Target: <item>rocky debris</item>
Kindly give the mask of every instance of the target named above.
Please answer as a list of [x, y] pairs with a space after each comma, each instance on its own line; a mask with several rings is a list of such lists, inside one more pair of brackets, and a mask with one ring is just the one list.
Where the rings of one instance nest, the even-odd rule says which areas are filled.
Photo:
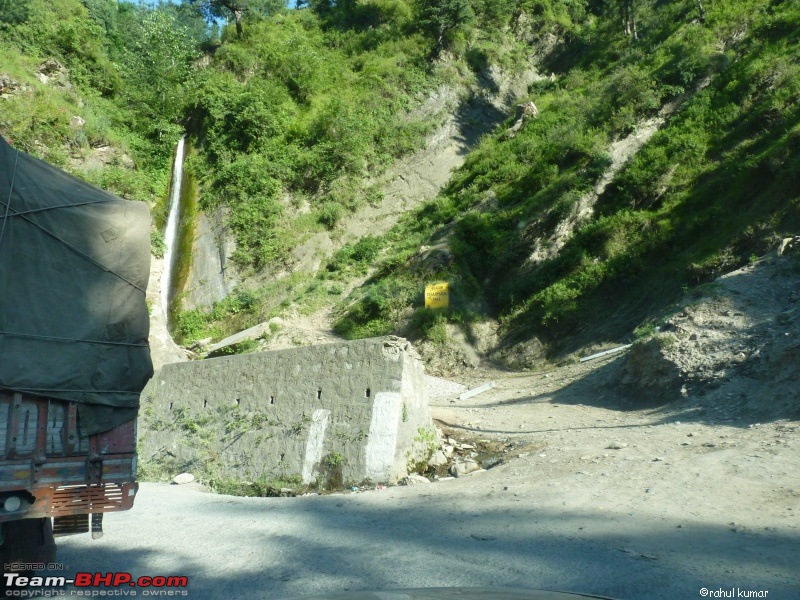
[[39, 65], [35, 74], [37, 78], [42, 83], [46, 85], [52, 85], [60, 87], [69, 88], [73, 87], [69, 81], [69, 74], [67, 69], [57, 60], [53, 58], [49, 58]]
[[416, 350], [408, 340], [398, 336], [390, 335], [385, 338], [383, 345], [383, 356], [398, 356], [403, 354], [407, 354], [416, 359], [420, 359], [420, 357]]
[[524, 370], [531, 369], [541, 364], [546, 357], [546, 348], [536, 337], [513, 345], [500, 348], [489, 357], [497, 361], [506, 367], [512, 370]]
[[173, 483], [177, 485], [183, 485], [191, 483], [196, 480], [193, 474], [185, 472], [178, 475], [173, 478]]
[[400, 485], [408, 486], [422, 484], [429, 484], [430, 480], [423, 476], [416, 474], [412, 474], [405, 477], [400, 481]]
[[480, 470], [481, 468], [477, 461], [473, 458], [467, 457], [458, 457], [453, 463], [449, 471], [452, 476], [457, 477], [461, 477], [470, 473]]
[[529, 101], [516, 106], [517, 111], [515, 123], [504, 133], [505, 137], [509, 138], [513, 138], [522, 127], [527, 120], [536, 119], [539, 115], [539, 111], [533, 101]]
[[47, 76], [51, 76], [56, 73], [61, 73], [66, 70], [60, 62], [53, 58], [49, 58], [43, 62], [39, 65], [37, 71], [42, 74]]
[[442, 450], [437, 450], [428, 461], [428, 465], [432, 467], [437, 467], [445, 465], [448, 463], [448, 458]]
[[28, 86], [21, 84], [17, 81], [12, 79], [8, 74], [0, 74], [0, 98], [7, 99], [15, 95], [28, 90]]
[[[627, 356], [622, 375], [622, 388], [637, 405], [664, 404], [678, 400], [693, 401], [700, 410], [706, 408], [715, 419], [726, 420], [747, 415], [757, 418], [788, 416], [797, 413], [800, 401], [797, 366], [800, 362], [800, 293], [800, 268], [796, 257], [786, 250], [790, 245], [781, 243], [782, 256], [774, 254], [719, 278], [703, 290], [705, 295], [677, 312], [662, 323], [659, 332], [634, 344]], [[770, 402], [756, 401], [757, 391], [769, 384]]]
[[440, 446], [433, 452], [428, 460], [420, 464], [423, 469], [420, 473], [435, 481], [441, 481], [470, 474], [492, 468], [503, 463], [511, 450], [517, 447], [522, 448], [528, 448], [529, 444], [520, 446], [505, 439], [501, 440], [480, 439], [460, 440], [453, 437], [454, 433], [445, 434], [437, 428], [437, 436], [440, 441]]

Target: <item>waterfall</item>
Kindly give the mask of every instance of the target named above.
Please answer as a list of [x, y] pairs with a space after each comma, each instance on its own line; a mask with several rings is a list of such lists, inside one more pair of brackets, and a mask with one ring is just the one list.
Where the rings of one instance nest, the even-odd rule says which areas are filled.
[[165, 242], [164, 267], [161, 279], [161, 306], [166, 322], [169, 323], [169, 315], [168, 311], [172, 288], [172, 278], [179, 220], [182, 174], [185, 136], [178, 141], [175, 155], [171, 185], [171, 191], [169, 207], [169, 213], [165, 235]]

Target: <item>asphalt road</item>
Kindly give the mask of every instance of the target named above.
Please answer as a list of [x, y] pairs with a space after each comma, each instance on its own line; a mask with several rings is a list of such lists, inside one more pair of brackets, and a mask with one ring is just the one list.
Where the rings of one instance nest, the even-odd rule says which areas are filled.
[[[700, 598], [700, 588], [769, 590], [768, 598], [798, 599], [798, 536], [736, 536], [724, 527], [685, 520], [680, 528], [645, 511], [637, 515], [601, 511], [594, 506], [564, 508], [555, 490], [548, 496], [528, 493], [527, 489], [492, 484], [492, 471], [467, 478], [408, 488], [392, 488], [356, 494], [295, 498], [249, 499], [214, 495], [185, 487], [144, 483], [132, 512], [105, 515], [105, 537], [96, 541], [85, 535], [60, 539], [59, 560], [68, 576], [80, 571], [129, 572], [134, 576], [188, 576], [188, 596], [197, 599], [271, 599], [356, 590], [441, 587], [504, 587], [550, 589], [634, 599]], [[488, 478], [477, 486], [474, 478]]]

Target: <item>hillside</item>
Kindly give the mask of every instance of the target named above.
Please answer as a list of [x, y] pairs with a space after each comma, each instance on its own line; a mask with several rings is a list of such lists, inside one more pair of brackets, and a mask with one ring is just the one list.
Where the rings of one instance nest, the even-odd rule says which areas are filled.
[[[76, 535], [59, 539], [59, 562], [43, 574], [63, 577], [84, 570], [189, 579], [186, 592], [198, 598], [346, 596], [363, 589], [478, 588], [560, 589], [612, 597], [651, 600], [736, 594], [795, 600], [800, 584], [800, 3], [791, 0], [309, 0], [289, 9], [282, 0], [185, 0], [179, 4], [117, 0], [0, 0], [0, 133], [16, 146], [128, 199], [149, 203], [153, 215], [150, 350], [157, 364], [399, 333], [426, 361], [412, 378], [420, 408], [428, 407], [436, 431], [427, 421], [414, 438], [430, 456], [402, 455], [413, 475], [394, 484], [370, 480], [338, 483], [348, 460], [361, 460], [361, 446], [375, 443], [404, 452], [382, 425], [394, 419], [413, 434], [404, 402], [384, 411], [380, 400], [408, 384], [406, 374], [387, 376], [386, 364], [366, 355], [370, 373], [357, 386], [341, 386], [355, 354], [327, 346], [262, 356], [258, 369], [242, 369], [240, 357], [169, 366], [189, 369], [182, 395], [158, 400], [146, 388], [138, 420], [140, 441], [157, 431], [165, 442], [139, 448], [135, 510], [107, 513], [102, 540]], [[183, 137], [187, 150], [182, 186], [177, 190], [182, 213], [171, 285], [161, 286], [175, 144]], [[302, 470], [324, 462], [341, 476], [313, 492], [291, 471], [285, 452], [302, 456]], [[424, 287], [432, 282], [448, 282], [451, 306], [424, 308]], [[218, 477], [218, 466], [277, 463], [277, 471], [244, 473], [241, 481]], [[358, 449], [359, 458], [324, 452], [327, 439]], [[287, 367], [271, 391], [253, 372], [271, 375]], [[283, 422], [271, 405], [297, 411]], [[197, 460], [178, 459], [184, 448], [198, 450]], [[343, 427], [317, 416], [336, 413]]]
[[[449, 280], [456, 300], [445, 319], [470, 335], [475, 323], [496, 318], [500, 323], [499, 357], [519, 366], [607, 341], [630, 341], [637, 326], [646, 333], [648, 319], [658, 319], [682, 293], [762, 254], [800, 226], [797, 144], [798, 140], [798, 9], [789, 2], [714, 3], [701, 18], [693, 1], [641, 6], [637, 41], [626, 36], [610, 13], [593, 17], [543, 61], [542, 69], [554, 76], [531, 86], [530, 95], [540, 115], [523, 123], [516, 134], [505, 128], [482, 142], [439, 197], [392, 231], [387, 256], [370, 282], [353, 293], [340, 309], [336, 330], [349, 337], [399, 328], [429, 339], [442, 334], [442, 317], [419, 310], [422, 284], [434, 280]], [[627, 162], [620, 164], [619, 153], [643, 132], [653, 134]]]
[[[498, 89], [492, 74], [535, 68], [546, 77], [530, 76], [528, 91], [505, 99], [505, 121], [476, 145], [439, 195], [421, 206], [403, 202], [404, 216], [385, 235], [381, 208], [392, 177], [361, 179], [345, 171], [310, 195], [290, 192], [282, 201], [300, 203], [300, 210], [281, 209], [281, 241], [291, 240], [284, 256], [209, 313], [201, 309], [182, 315], [186, 339], [227, 335], [276, 317], [283, 319], [270, 336], [306, 343], [326, 332], [350, 338], [399, 332], [419, 343], [434, 369], [447, 373], [486, 357], [519, 369], [609, 343], [628, 342], [648, 333], [684, 293], [754, 259], [800, 228], [796, 148], [798, 137], [798, 9], [786, 2], [755, 1], [707, 6], [690, 1], [669, 3], [637, 2], [635, 39], [620, 26], [615, 6], [599, 3], [553, 16], [560, 3], [536, 3], [505, 16], [505, 39], [489, 54], [479, 18], [461, 55], [457, 47], [430, 62], [439, 74], [466, 64], [471, 70], [446, 80], [445, 89], [461, 90], [462, 100], [455, 108], [456, 119]], [[435, 312], [422, 308], [423, 287], [434, 280], [451, 283], [451, 309]], [[334, 222], [319, 221], [342, 184], [350, 201]], [[430, 78], [414, 97], [425, 108], [441, 93], [442, 79]], [[539, 114], [519, 119], [513, 105], [532, 100]], [[436, 140], [436, 122], [429, 122], [417, 140]], [[530, 35], [539, 22], [549, 23], [548, 34]], [[409, 115], [434, 115], [413, 108]]]
[[199, 48], [210, 39], [201, 17], [182, 6], [167, 6], [155, 11], [142, 5], [112, 0], [65, 0], [55, 3], [38, 0], [0, 2], [0, 70], [2, 82], [0, 132], [19, 148], [67, 170], [123, 197], [156, 203], [164, 196], [168, 182], [169, 157], [180, 130], [181, 98]]
[[[704, 3], [638, 0], [622, 23], [617, 3], [526, 0], [313, 2], [302, 10], [287, 10], [279, 3], [243, 3], [241, 28], [208, 29], [205, 18], [231, 17], [215, 2], [147, 6], [109, 0], [66, 0], [51, 12], [43, 0], [0, 4], [3, 86], [1, 132], [18, 146], [125, 197], [146, 200], [154, 209], [153, 253], [162, 253], [170, 159], [174, 144], [185, 130], [190, 144], [186, 199], [195, 217], [184, 219], [174, 333], [186, 346], [207, 337], [215, 341], [260, 324], [261, 347], [397, 333], [415, 340], [436, 372], [453, 372], [489, 359], [517, 369], [645, 336], [677, 309], [674, 303], [689, 291], [774, 249], [779, 240], [800, 230], [798, 159], [800, 85], [797, 6], [776, 0]], [[191, 260], [200, 253], [222, 259], [223, 286], [198, 301], [191, 294], [208, 280]], [[451, 308], [434, 312], [423, 307], [423, 286], [434, 281], [450, 282]], [[247, 340], [227, 351], [253, 351], [260, 343]]]

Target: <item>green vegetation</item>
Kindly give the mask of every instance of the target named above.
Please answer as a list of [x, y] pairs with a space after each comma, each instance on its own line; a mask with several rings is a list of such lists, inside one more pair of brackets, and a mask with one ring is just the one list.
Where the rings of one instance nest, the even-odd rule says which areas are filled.
[[206, 28], [201, 17], [184, 6], [166, 5], [150, 8], [140, 4], [110, 0], [65, 0], [54, 3], [44, 0], [21, 0], [0, 3], [0, 70], [10, 82], [1, 101], [0, 131], [17, 147], [71, 171], [90, 182], [129, 199], [145, 200], [154, 205], [163, 199], [168, 181], [169, 156], [182, 128], [178, 122], [184, 108], [184, 99], [200, 44], [206, 42]]
[[[194, 92], [186, 112], [199, 153], [189, 166], [202, 187], [201, 206], [205, 211], [226, 205], [230, 210], [230, 224], [237, 241], [236, 262], [257, 271], [280, 269], [289, 249], [323, 229], [334, 229], [341, 220], [366, 203], [376, 201], [375, 190], [365, 182], [399, 158], [419, 148], [439, 117], [417, 110], [437, 85], [470, 82], [493, 62], [518, 69], [528, 41], [516, 36], [506, 27], [521, 14], [536, 8], [540, 3], [516, 2], [454, 0], [447, 2], [380, 0], [310, 3], [310, 10], [281, 11], [275, 2], [257, 0], [197, 1], [208, 14], [229, 16], [240, 9], [245, 24], [235, 37], [226, 33], [209, 66], [197, 75]], [[570, 1], [554, 0], [539, 24], [539, 35], [559, 29]], [[447, 61], [432, 60], [447, 51]], [[296, 211], [302, 205], [310, 207], [310, 213]], [[484, 30], [492, 25], [502, 32]]]
[[[468, 325], [485, 317], [499, 318], [505, 344], [537, 337], [555, 353], [651, 327], [645, 319], [661, 313], [684, 292], [762, 254], [777, 236], [800, 228], [800, 53], [798, 5], [781, 0], [744, 0], [740, 2], [565, 0], [313, 0], [295, 11], [274, 0], [197, 0], [176, 5], [90, 0], [0, 0], [0, 71], [4, 77], [0, 131], [16, 145], [123, 196], [149, 201], [162, 222], [172, 148], [182, 131], [188, 130], [194, 150], [187, 163], [201, 210], [222, 208], [236, 241], [235, 262], [267, 283], [257, 290], [239, 290], [210, 309], [179, 313], [177, 323], [181, 342], [227, 335], [278, 315], [294, 304], [304, 313], [337, 302], [335, 331], [350, 338], [399, 332], [445, 346], [449, 324]], [[484, 138], [438, 197], [405, 219], [385, 236], [350, 240], [313, 274], [293, 274], [274, 282], [268, 276], [286, 269], [292, 248], [328, 231], [338, 245], [340, 223], [361, 206], [382, 201], [374, 176], [421, 145], [442, 117], [423, 110], [433, 91], [444, 85], [462, 90], [494, 90], [493, 67], [521, 73], [534, 56], [547, 76], [532, 84], [528, 91], [540, 114], [509, 131], [513, 121]], [[616, 175], [583, 218], [577, 215], [613, 161], [612, 146], [661, 115], [667, 122]], [[451, 308], [438, 312], [423, 309], [423, 286], [433, 280], [451, 283]], [[222, 16], [235, 24], [220, 31], [204, 19]], [[163, 252], [163, 238], [152, 234], [154, 253]], [[558, 251], [546, 251], [557, 231], [561, 231]], [[367, 282], [346, 295], [354, 279], [368, 276]]]
[[[791, 3], [763, 0], [745, 2], [709, 4], [703, 22], [699, 21], [696, 2], [637, 3], [637, 42], [622, 30], [613, 11], [597, 9], [586, 12], [570, 27], [570, 40], [550, 54], [545, 64], [557, 75], [532, 85], [529, 93], [541, 113], [511, 137], [502, 132], [485, 139], [439, 197], [399, 225], [389, 237], [379, 274], [344, 302], [337, 328], [351, 338], [396, 327], [421, 303], [421, 288], [434, 277], [449, 280], [456, 293], [454, 308], [499, 317], [507, 342], [538, 336], [556, 351], [604, 338], [625, 336], [647, 316], [672, 302], [689, 287], [704, 282], [766, 250], [776, 234], [800, 225], [798, 141], [800, 137], [800, 38], [795, 24], [800, 22], [800, 8]], [[530, 260], [536, 240], [547, 240], [585, 194], [590, 192], [610, 163], [610, 142], [627, 136], [669, 102], [679, 107], [666, 124], [618, 174], [597, 201], [592, 217], [578, 224], [558, 255], [538, 261]], [[418, 247], [444, 240], [453, 258], [451, 266], [444, 268], [414, 255]]]
[[419, 427], [417, 434], [414, 439], [415, 442], [424, 444], [428, 455], [428, 457], [439, 448], [439, 443], [436, 432], [434, 429]]
[[439, 449], [439, 441], [435, 430], [419, 427], [414, 440], [416, 444], [424, 446], [423, 450], [414, 457], [411, 450], [406, 451], [406, 458], [408, 473], [427, 474], [431, 469], [429, 462], [434, 453]]
[[[200, 156], [190, 165], [204, 189], [201, 206], [207, 210], [222, 205], [231, 207], [231, 226], [237, 240], [236, 261], [262, 270], [283, 259], [288, 248], [308, 231], [334, 227], [347, 213], [359, 207], [370, 194], [360, 181], [368, 172], [381, 168], [418, 146], [431, 124], [403, 116], [419, 101], [419, 93], [432, 86], [418, 40], [393, 33], [388, 24], [377, 29], [349, 31], [346, 37], [311, 11], [294, 11], [253, 23], [240, 38], [230, 39], [215, 53], [211, 66], [201, 73], [189, 111], [192, 119], [190, 129], [197, 137]], [[293, 228], [282, 197], [287, 192], [297, 199], [308, 198], [315, 219]]]
[[262, 478], [254, 482], [245, 482], [230, 478], [217, 478], [209, 481], [209, 486], [214, 492], [227, 495], [251, 497], [271, 497], [294, 496], [300, 495], [309, 491], [309, 486], [303, 484], [300, 475], [295, 475], [282, 479]]

